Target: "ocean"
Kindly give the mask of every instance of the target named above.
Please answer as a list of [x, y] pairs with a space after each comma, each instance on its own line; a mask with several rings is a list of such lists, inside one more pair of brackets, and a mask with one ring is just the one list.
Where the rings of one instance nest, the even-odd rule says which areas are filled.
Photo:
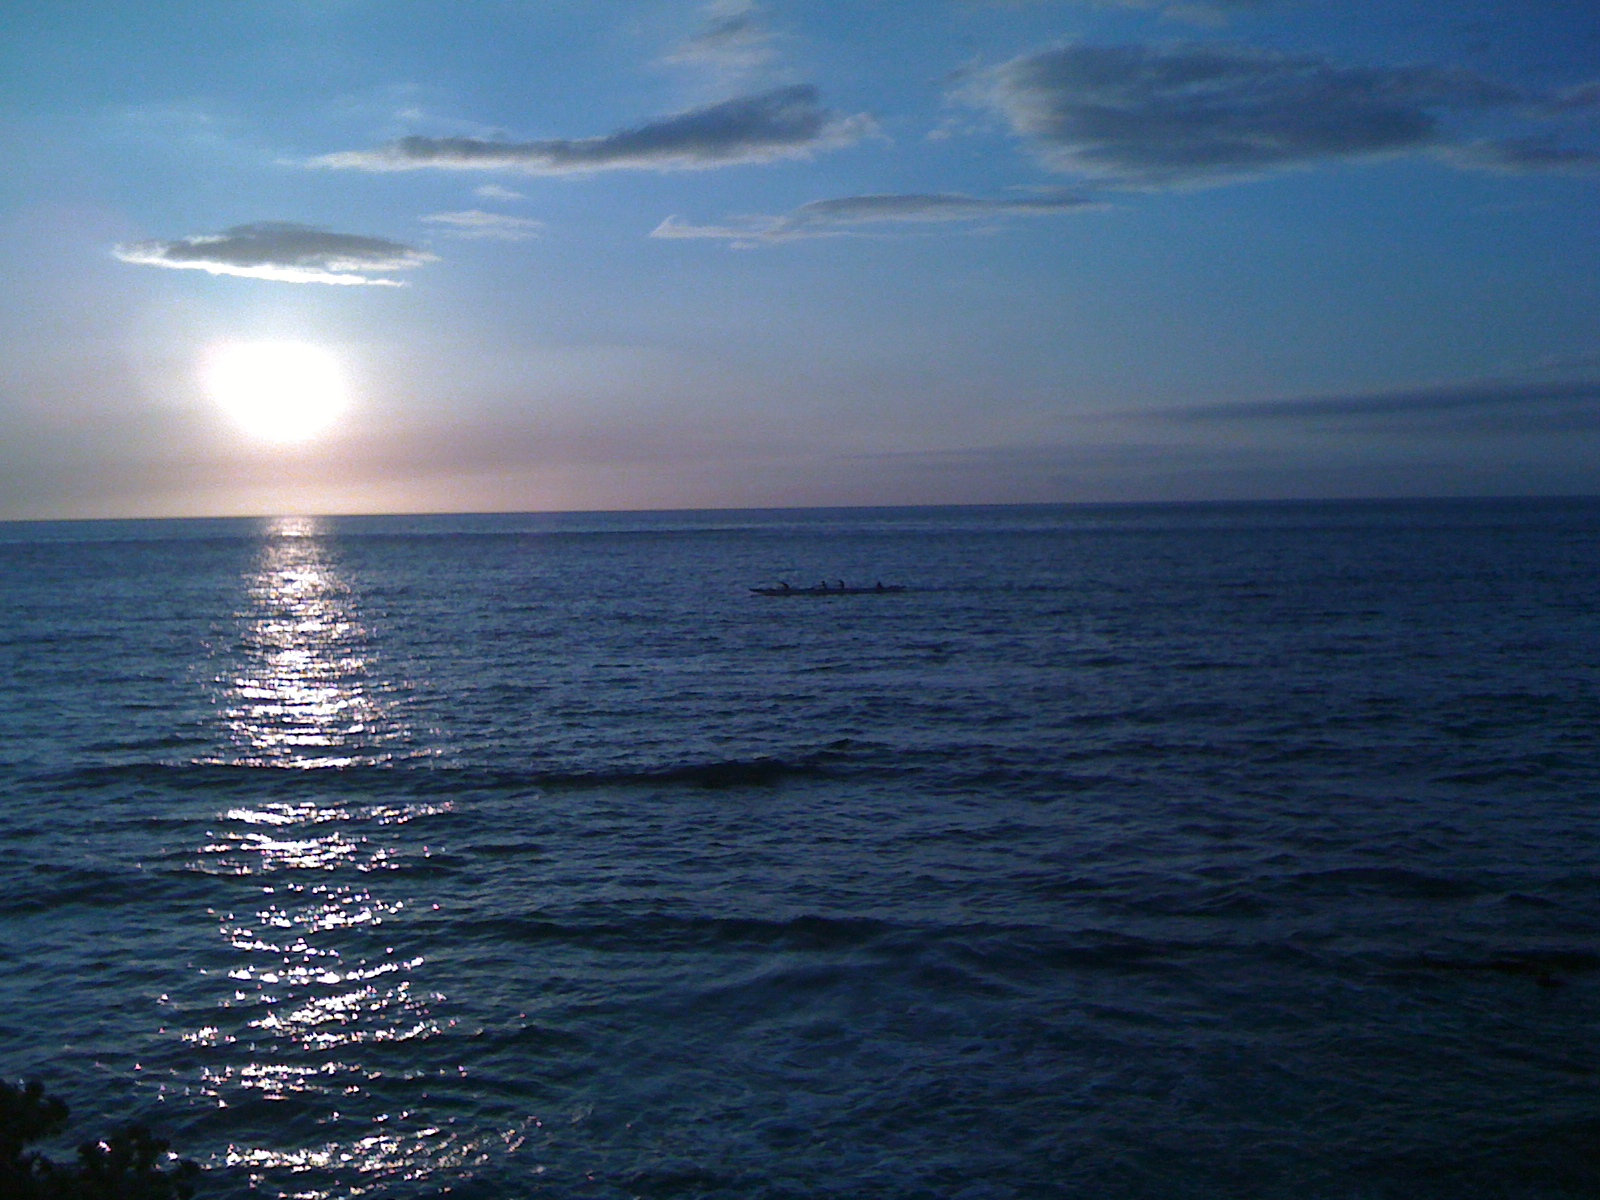
[[[40, 1078], [74, 1110], [68, 1141], [143, 1120], [204, 1169], [200, 1197], [1001, 1198], [1431, 1198], [1596, 1196], [1600, 1182], [1600, 500], [1508, 500], [29, 523], [0, 528], [0, 1075]], [[824, 580], [904, 592], [764, 598], [750, 587]]]

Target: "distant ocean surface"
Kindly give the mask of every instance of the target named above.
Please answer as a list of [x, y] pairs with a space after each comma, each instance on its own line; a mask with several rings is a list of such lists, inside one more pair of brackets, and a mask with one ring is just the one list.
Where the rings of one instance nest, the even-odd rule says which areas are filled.
[[[39, 1077], [73, 1106], [75, 1138], [141, 1119], [206, 1168], [201, 1197], [953, 1198], [1520, 1198], [1600, 1195], [1600, 500], [793, 511], [11, 524], [0, 535], [0, 1075]], [[750, 586], [823, 580], [907, 585], [901, 594], [764, 598]]]

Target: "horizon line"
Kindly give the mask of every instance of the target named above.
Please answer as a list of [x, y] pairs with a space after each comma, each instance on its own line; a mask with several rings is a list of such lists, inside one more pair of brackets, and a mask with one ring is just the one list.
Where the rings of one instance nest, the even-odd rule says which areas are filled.
[[307, 512], [268, 512], [147, 516], [41, 517], [0, 517], [0, 525], [88, 524], [101, 523], [372, 519], [410, 519], [434, 517], [525, 517], [655, 515], [706, 513], [857, 512], [1017, 509], [1198, 508], [1332, 505], [1448, 504], [1600, 501], [1600, 493], [1495, 493], [1464, 495], [1382, 495], [1335, 497], [1272, 497], [1238, 498], [930, 503], [851, 505], [784, 505], [591, 509], [522, 509]]

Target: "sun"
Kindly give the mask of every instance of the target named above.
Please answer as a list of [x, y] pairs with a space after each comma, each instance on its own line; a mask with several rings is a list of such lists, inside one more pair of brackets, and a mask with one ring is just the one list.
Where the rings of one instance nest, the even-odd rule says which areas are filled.
[[326, 430], [349, 405], [349, 393], [343, 370], [336, 356], [324, 348], [305, 343], [284, 341], [225, 342], [208, 348], [202, 360], [201, 377], [206, 392], [244, 432], [265, 441], [284, 443], [306, 442]]

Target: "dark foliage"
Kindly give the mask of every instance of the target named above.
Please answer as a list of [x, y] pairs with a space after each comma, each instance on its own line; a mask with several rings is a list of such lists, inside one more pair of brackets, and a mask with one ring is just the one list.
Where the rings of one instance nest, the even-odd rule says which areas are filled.
[[141, 1126], [128, 1126], [105, 1138], [80, 1144], [77, 1164], [58, 1164], [26, 1146], [64, 1130], [69, 1113], [60, 1099], [47, 1096], [39, 1081], [29, 1081], [20, 1088], [0, 1080], [0, 1200], [189, 1200], [200, 1168], [192, 1162], [181, 1159], [164, 1171], [161, 1165], [170, 1147]]

